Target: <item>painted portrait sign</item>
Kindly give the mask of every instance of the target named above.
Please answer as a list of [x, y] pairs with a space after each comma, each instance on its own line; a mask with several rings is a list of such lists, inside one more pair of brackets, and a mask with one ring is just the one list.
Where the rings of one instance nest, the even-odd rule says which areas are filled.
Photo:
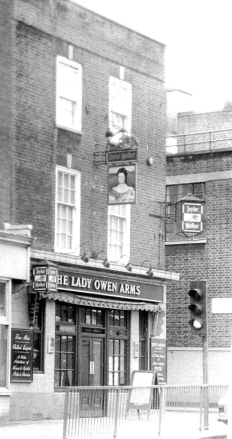
[[108, 205], [125, 204], [132, 204], [136, 203], [136, 165], [132, 164], [128, 165], [123, 164], [119, 166], [109, 166], [108, 171]]

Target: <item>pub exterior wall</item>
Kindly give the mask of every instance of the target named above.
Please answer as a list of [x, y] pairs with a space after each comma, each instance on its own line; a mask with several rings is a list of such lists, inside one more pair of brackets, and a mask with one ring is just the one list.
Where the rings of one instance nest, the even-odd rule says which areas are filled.
[[[162, 296], [157, 296], [156, 306], [162, 305], [162, 312], [158, 327], [158, 337], [165, 339], [165, 331], [164, 264], [165, 260], [164, 223], [160, 221], [165, 199], [165, 160], [166, 98], [164, 86], [164, 45], [104, 18], [70, 1], [22, 0], [3, 0], [0, 5], [1, 33], [5, 32], [0, 51], [2, 60], [0, 88], [4, 93], [4, 101], [0, 119], [0, 135], [3, 152], [0, 167], [0, 198], [3, 208], [0, 213], [0, 230], [4, 223], [14, 224], [31, 224], [33, 228], [33, 239], [31, 251], [26, 253], [29, 263], [16, 266], [15, 261], [21, 258], [22, 254], [11, 252], [11, 260], [15, 263], [7, 274], [11, 280], [20, 277], [26, 281], [25, 285], [13, 283], [12, 293], [10, 329], [30, 329], [31, 322], [28, 310], [29, 294], [33, 293], [29, 268], [47, 258], [68, 273], [73, 269], [77, 276], [89, 269], [112, 282], [116, 273], [130, 285], [139, 280], [147, 291], [146, 301], [153, 296], [157, 285], [162, 291]], [[79, 257], [69, 260], [67, 255], [54, 253], [55, 217], [55, 174], [56, 166], [68, 167], [71, 159], [71, 168], [81, 173], [81, 241], [89, 255], [93, 252], [107, 251], [108, 214], [107, 197], [107, 166], [94, 166], [93, 153], [106, 150], [109, 109], [109, 76], [120, 77], [120, 67], [124, 67], [124, 80], [132, 84], [132, 122], [133, 132], [139, 140], [137, 175], [137, 203], [131, 206], [130, 260], [137, 273], [126, 272], [125, 267], [109, 270], [103, 268], [101, 262], [91, 261], [90, 268]], [[10, 351], [8, 369], [8, 388], [4, 394], [0, 393], [0, 421], [7, 418], [11, 420], [46, 418], [61, 418], [63, 414], [64, 391], [54, 391], [55, 371], [55, 353], [48, 350], [48, 339], [55, 339], [56, 300], [46, 298], [43, 355], [43, 370], [33, 373], [33, 382], [10, 382]], [[82, 65], [83, 72], [82, 91], [82, 132], [77, 133], [56, 127], [56, 57], [61, 56], [69, 59], [71, 51], [73, 61]], [[134, 350], [133, 342], [139, 343], [139, 312], [135, 310], [130, 312], [130, 333], [128, 355], [129, 375], [139, 367], [139, 356]], [[146, 274], [150, 264], [159, 273], [152, 280]], [[147, 338], [151, 336], [154, 323], [149, 312]], [[131, 300], [131, 297], [118, 296], [115, 300]], [[80, 290], [67, 293], [77, 295], [87, 291]], [[154, 165], [148, 167], [147, 160], [151, 156]], [[103, 299], [112, 299], [109, 290]], [[149, 262], [142, 267], [144, 260]]]

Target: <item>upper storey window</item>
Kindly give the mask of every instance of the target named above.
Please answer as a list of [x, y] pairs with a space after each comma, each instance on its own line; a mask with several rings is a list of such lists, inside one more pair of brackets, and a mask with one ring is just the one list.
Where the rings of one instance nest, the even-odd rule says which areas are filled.
[[9, 358], [8, 354], [9, 350], [10, 332], [10, 283], [0, 278], [0, 388], [7, 388], [9, 383], [9, 378], [8, 374], [9, 368]]
[[132, 88], [131, 84], [122, 80], [110, 76], [109, 87], [109, 128], [114, 134], [122, 129], [129, 132], [131, 131], [132, 107]]
[[57, 126], [70, 130], [77, 132], [81, 131], [82, 103], [82, 67], [81, 65], [62, 57], [58, 56], [57, 59], [57, 87], [56, 110], [56, 122]]
[[109, 206], [108, 209], [108, 259], [111, 261], [119, 261], [122, 256], [125, 257], [124, 261], [129, 262], [130, 256], [130, 205], [118, 205], [114, 206]]
[[56, 184], [56, 210], [55, 245], [55, 250], [59, 252], [79, 252], [80, 230], [80, 173], [76, 171], [61, 167], [57, 167]]

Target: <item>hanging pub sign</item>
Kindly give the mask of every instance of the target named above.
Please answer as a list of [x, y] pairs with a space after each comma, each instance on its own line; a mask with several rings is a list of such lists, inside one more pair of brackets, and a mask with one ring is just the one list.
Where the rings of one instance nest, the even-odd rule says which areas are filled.
[[186, 235], [192, 236], [194, 234], [198, 234], [202, 233], [203, 229], [203, 223], [204, 205], [204, 201], [196, 197], [189, 193], [187, 196], [181, 199], [178, 203], [181, 203], [182, 220], [181, 223], [181, 231]]
[[125, 204], [134, 204], [136, 201], [136, 164], [124, 165], [118, 166], [108, 166], [108, 205]]
[[33, 271], [33, 290], [38, 291], [56, 291], [57, 289], [58, 270], [55, 264], [52, 263], [48, 261], [42, 261], [42, 262], [35, 265], [34, 264]]
[[138, 159], [138, 150], [136, 149], [127, 149], [123, 150], [109, 151], [106, 153], [106, 161], [107, 163], [132, 162], [136, 162]]
[[182, 216], [182, 231], [186, 232], [201, 233], [203, 230], [203, 206], [202, 204], [190, 203], [185, 203], [181, 206], [183, 207]]

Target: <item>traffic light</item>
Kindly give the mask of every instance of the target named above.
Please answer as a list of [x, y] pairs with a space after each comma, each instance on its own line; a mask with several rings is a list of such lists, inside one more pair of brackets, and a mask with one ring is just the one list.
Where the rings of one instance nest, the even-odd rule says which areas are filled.
[[189, 322], [191, 327], [192, 333], [200, 335], [205, 336], [207, 332], [207, 320], [206, 299], [206, 281], [190, 281], [190, 290], [187, 292], [190, 297], [190, 302], [189, 309], [191, 313], [191, 318]]

